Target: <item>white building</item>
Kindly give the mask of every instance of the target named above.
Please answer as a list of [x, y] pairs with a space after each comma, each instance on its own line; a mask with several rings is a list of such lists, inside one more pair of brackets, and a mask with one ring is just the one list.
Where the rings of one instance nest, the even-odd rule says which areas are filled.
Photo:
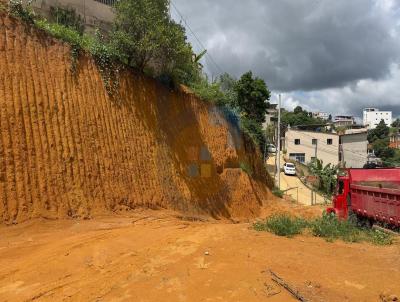
[[339, 164], [348, 168], [362, 168], [367, 162], [367, 150], [368, 144], [367, 137], [367, 133], [365, 129], [349, 130], [344, 134], [328, 133], [291, 129], [286, 132], [285, 141], [285, 146], [288, 158], [304, 164], [308, 164], [315, 158], [322, 160], [324, 165], [331, 164], [335, 166]]
[[329, 114], [325, 112], [313, 112], [313, 117], [318, 118], [320, 118], [324, 120], [329, 120]]
[[329, 120], [329, 113], [325, 112], [321, 112], [317, 111], [319, 112], [313, 112], [313, 117], [322, 119], [326, 121]]
[[382, 119], [388, 127], [392, 124], [392, 112], [390, 111], [380, 111], [379, 109], [375, 108], [365, 108], [363, 112], [363, 122], [364, 126], [368, 127], [368, 129], [375, 129]]

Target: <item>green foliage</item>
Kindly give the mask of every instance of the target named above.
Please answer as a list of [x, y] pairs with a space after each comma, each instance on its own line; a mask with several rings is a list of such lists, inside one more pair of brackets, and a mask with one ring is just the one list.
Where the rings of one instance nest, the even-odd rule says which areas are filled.
[[284, 194], [285, 193], [281, 190], [275, 187], [275, 188], [272, 189], [272, 193], [276, 196], [280, 198], [283, 198]]
[[248, 163], [244, 162], [240, 162], [240, 166], [241, 170], [250, 176], [254, 175], [253, 174], [252, 168]]
[[270, 92], [267, 87], [265, 83], [262, 79], [255, 77], [254, 79], [251, 71], [250, 71], [242, 75], [242, 76], [235, 86], [235, 90], [237, 94], [237, 107], [240, 108], [245, 117], [249, 119], [253, 120], [257, 123], [262, 124], [265, 120], [265, 116], [269, 105], [268, 101], [270, 100]]
[[58, 7], [59, 6], [55, 7], [51, 6], [50, 9], [50, 15], [53, 21], [57, 23], [73, 29], [79, 33], [79, 34], [83, 34], [84, 28], [84, 24], [82, 18], [78, 15], [74, 9], [66, 9]]
[[258, 231], [268, 231], [276, 235], [289, 237], [289, 238], [302, 233], [303, 230], [307, 227], [308, 223], [304, 219], [293, 217], [283, 214], [279, 214], [270, 217], [264, 222], [259, 222], [254, 224], [254, 229]]
[[390, 139], [389, 137], [392, 131], [397, 131], [396, 127], [394, 130], [389, 128], [385, 123], [383, 119], [375, 129], [369, 131], [368, 136], [368, 140], [370, 144], [371, 144], [376, 155], [381, 158], [385, 166], [400, 166], [400, 157], [398, 154], [398, 150], [390, 147]]
[[315, 219], [311, 225], [312, 234], [315, 236], [324, 238], [328, 241], [332, 241], [336, 239], [341, 239], [347, 242], [357, 242], [361, 240], [360, 233], [360, 229], [356, 227], [356, 225], [348, 221], [342, 221], [338, 220], [334, 214], [330, 214], [324, 213], [322, 218]]
[[326, 122], [319, 118], [315, 118], [306, 111], [304, 110], [299, 106], [295, 108], [293, 112], [285, 111], [287, 110], [282, 110], [281, 115], [281, 121], [283, 128], [287, 128], [288, 126], [295, 127], [293, 126], [306, 125], [317, 125], [326, 124], [324, 123]]
[[252, 140], [254, 144], [260, 148], [260, 150], [263, 150], [266, 143], [265, 139], [265, 135], [261, 124], [252, 119], [250, 119], [244, 116], [241, 116], [240, 123], [240, 127], [243, 132]]
[[389, 134], [390, 130], [390, 129], [385, 123], [383, 118], [375, 129], [369, 131], [368, 135], [368, 139], [369, 143], [374, 143], [376, 140], [383, 139], [387, 138]]
[[28, 23], [33, 24], [35, 19], [35, 14], [30, 5], [32, 1], [28, 1], [26, 5], [23, 4], [22, 0], [9, 0], [9, 6], [10, 12], [14, 17], [19, 18]]
[[337, 175], [339, 171], [338, 166], [333, 166], [329, 164], [325, 166], [323, 165], [323, 161], [319, 159], [315, 159], [309, 163], [308, 166], [309, 170], [311, 174], [318, 177], [320, 181], [319, 182], [319, 188], [317, 189], [321, 190], [326, 194], [331, 195], [336, 185], [337, 179]]
[[176, 82], [187, 84], [195, 80], [199, 75], [199, 58], [192, 59], [194, 55], [191, 46], [186, 40], [185, 30], [182, 25], [178, 24], [169, 17], [168, 6], [169, 0], [139, 0], [135, 1], [127, 0], [122, 0], [117, 2], [115, 7], [116, 17], [114, 23], [114, 28], [111, 34], [111, 42], [113, 46], [119, 53], [122, 62], [127, 65], [132, 66], [155, 77], [163, 76], [167, 76]]
[[191, 84], [191, 88], [195, 94], [199, 97], [204, 100], [210, 101], [215, 104], [218, 105], [227, 105], [229, 101], [228, 100], [226, 95], [221, 89], [221, 83], [219, 82], [209, 83], [208, 79], [206, 77], [202, 77], [198, 81]]
[[383, 231], [359, 227], [355, 221], [351, 220], [346, 221], [337, 219], [337, 217], [333, 214], [324, 213], [322, 217], [311, 220], [306, 220], [299, 218], [294, 218], [285, 214], [274, 215], [265, 221], [254, 224], [254, 229], [258, 231], [267, 231], [275, 234], [281, 236], [293, 237], [294, 235], [301, 234], [305, 229], [309, 229], [313, 236], [324, 238], [330, 242], [340, 239], [346, 242], [369, 242], [376, 245], [389, 245], [393, 244], [394, 240], [393, 236]]
[[392, 124], [391, 126], [396, 128], [400, 128], [400, 118], [397, 118]]

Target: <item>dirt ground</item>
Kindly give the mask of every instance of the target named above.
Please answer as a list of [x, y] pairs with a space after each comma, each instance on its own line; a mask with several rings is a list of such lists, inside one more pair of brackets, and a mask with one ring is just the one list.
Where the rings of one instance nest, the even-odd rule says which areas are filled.
[[[94, 220], [61, 220], [57, 221], [37, 220], [10, 227], [0, 227], [0, 301], [201, 301], [295, 301], [286, 290], [276, 285], [271, 279], [269, 270], [273, 271], [298, 290], [309, 301], [381, 301], [379, 297], [382, 293], [400, 295], [400, 243], [387, 247], [378, 247], [368, 244], [348, 244], [341, 242], [328, 243], [321, 239], [305, 235], [291, 239], [278, 237], [268, 233], [259, 233], [251, 229], [251, 223], [233, 223], [226, 221], [193, 220], [173, 212], [138, 210], [128, 216], [105, 217]], [[314, 214], [320, 210], [315, 208]]]

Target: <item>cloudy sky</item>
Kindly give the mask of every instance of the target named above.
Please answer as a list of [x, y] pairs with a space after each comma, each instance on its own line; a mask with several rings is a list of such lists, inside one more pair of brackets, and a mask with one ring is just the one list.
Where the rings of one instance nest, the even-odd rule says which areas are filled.
[[[356, 116], [362, 116], [362, 108], [371, 106], [394, 111], [395, 116], [400, 115], [400, 0], [203, 0], [173, 0], [173, 3], [183, 16], [187, 23], [213, 58], [206, 58], [204, 63], [209, 74], [217, 75], [224, 71], [238, 77], [250, 69], [258, 76], [264, 79], [269, 87], [274, 93], [272, 101], [276, 101], [277, 93], [282, 93], [285, 108], [291, 109], [299, 104], [309, 110], [320, 110], [335, 114], [352, 114]], [[200, 51], [202, 47], [193, 34], [188, 30], [188, 36], [196, 51]], [[177, 21], [182, 20], [176, 10], [172, 8], [172, 15]]]

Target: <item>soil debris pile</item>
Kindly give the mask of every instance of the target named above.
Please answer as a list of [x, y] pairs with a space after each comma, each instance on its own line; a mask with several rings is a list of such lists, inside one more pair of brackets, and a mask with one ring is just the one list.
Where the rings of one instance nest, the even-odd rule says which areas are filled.
[[[73, 217], [87, 218], [97, 214], [113, 211], [127, 210], [140, 206], [155, 208], [168, 208], [196, 214], [205, 214], [217, 217], [248, 217], [258, 215], [263, 202], [271, 196], [265, 184], [271, 182], [262, 170], [262, 165], [253, 146], [244, 140], [235, 122], [222, 110], [183, 91], [173, 92], [155, 81], [131, 71], [123, 71], [118, 78], [118, 91], [110, 97], [105, 88], [101, 74], [93, 59], [83, 54], [78, 58], [75, 72], [71, 68], [72, 60], [70, 47], [0, 12], [0, 222], [13, 223], [36, 217], [54, 218]], [[250, 171], [244, 172], [239, 168], [244, 163]]]

